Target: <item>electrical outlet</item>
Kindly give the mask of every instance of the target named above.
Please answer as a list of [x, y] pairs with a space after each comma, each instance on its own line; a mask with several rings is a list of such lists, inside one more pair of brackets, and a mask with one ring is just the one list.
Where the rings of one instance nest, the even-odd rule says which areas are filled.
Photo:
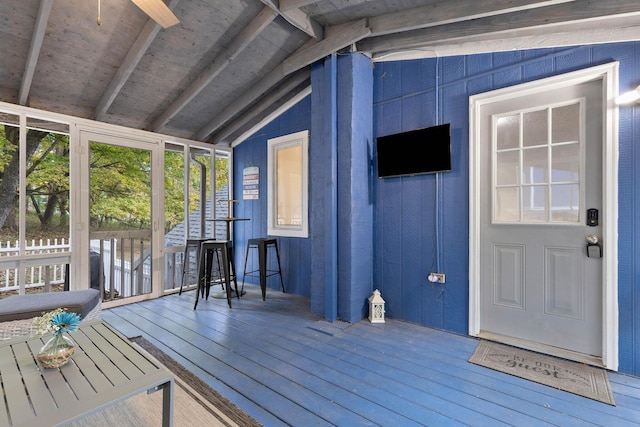
[[432, 272], [428, 277], [428, 280], [433, 283], [445, 284], [445, 274], [443, 273], [436, 273]]

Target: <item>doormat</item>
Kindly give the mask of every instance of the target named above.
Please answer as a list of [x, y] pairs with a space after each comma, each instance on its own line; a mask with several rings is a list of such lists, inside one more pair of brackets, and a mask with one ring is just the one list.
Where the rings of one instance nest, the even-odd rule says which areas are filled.
[[580, 363], [566, 360], [489, 341], [481, 340], [471, 357], [469, 362], [565, 391], [615, 406], [615, 403], [607, 375], [606, 370]]

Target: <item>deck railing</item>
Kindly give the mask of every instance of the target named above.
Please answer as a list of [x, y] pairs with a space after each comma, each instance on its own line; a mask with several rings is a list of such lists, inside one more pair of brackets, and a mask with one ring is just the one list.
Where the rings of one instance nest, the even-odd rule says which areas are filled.
[[101, 290], [104, 300], [132, 297], [152, 292], [151, 275], [151, 230], [136, 231], [94, 232], [90, 234], [90, 247], [93, 253], [99, 257], [99, 263], [93, 263], [92, 269], [98, 267], [98, 271], [92, 271], [92, 286]]
[[[115, 232], [95, 232], [90, 235], [91, 288], [100, 289], [104, 300], [130, 297], [151, 292], [151, 252], [150, 247], [151, 231], [117, 231]], [[67, 267], [66, 263], [46, 265], [44, 259], [42, 265], [33, 265], [20, 270], [21, 267], [0, 269], [0, 292], [20, 291], [19, 271], [25, 271], [25, 289], [44, 287], [45, 292], [51, 290], [51, 285], [65, 285], [65, 274]], [[70, 243], [67, 239], [32, 240], [24, 249], [28, 255], [70, 252]], [[19, 253], [19, 242], [0, 242], [0, 260], [7, 260]]]
[[[55, 264], [51, 265], [33, 265], [25, 268], [26, 277], [25, 280], [25, 288], [31, 288], [44, 287], [48, 292], [50, 286], [63, 284], [65, 277], [65, 268], [66, 264]], [[28, 255], [59, 253], [69, 252], [70, 248], [69, 240], [63, 238], [59, 239], [47, 239], [32, 240], [25, 245], [25, 250]], [[20, 289], [19, 280], [18, 267], [12, 268], [0, 269], [0, 292], [15, 291]], [[5, 242], [0, 242], [0, 260], [5, 260], [19, 253], [19, 241], [7, 241]]]

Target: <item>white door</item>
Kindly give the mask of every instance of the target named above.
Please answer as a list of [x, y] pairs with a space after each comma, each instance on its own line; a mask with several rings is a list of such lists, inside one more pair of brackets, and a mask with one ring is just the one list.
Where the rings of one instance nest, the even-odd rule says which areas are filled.
[[[587, 238], [598, 239], [601, 245], [603, 106], [602, 82], [598, 80], [501, 101], [484, 108], [480, 117], [481, 170], [480, 197], [480, 319], [482, 332], [519, 344], [528, 342], [530, 347], [548, 346], [597, 357], [602, 357], [603, 294], [601, 248], [596, 245], [587, 250]], [[598, 212], [598, 219], [588, 224], [587, 212], [590, 208]]]
[[158, 189], [162, 178], [159, 157], [159, 144], [153, 140], [148, 141], [135, 139], [126, 135], [109, 135], [82, 129], [80, 135], [81, 170], [79, 174], [81, 219], [80, 250], [86, 258], [82, 258], [79, 266], [81, 277], [91, 277], [93, 287], [99, 288], [103, 294], [103, 303], [112, 306], [162, 296], [162, 287], [155, 284], [162, 283], [160, 269], [156, 267], [160, 261], [163, 233], [156, 233], [161, 222], [161, 202]]

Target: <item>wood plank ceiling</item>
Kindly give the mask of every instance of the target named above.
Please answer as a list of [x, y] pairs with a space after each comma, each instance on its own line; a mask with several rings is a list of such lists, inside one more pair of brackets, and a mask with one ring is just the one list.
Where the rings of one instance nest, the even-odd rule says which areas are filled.
[[101, 0], [101, 25], [97, 25], [98, 0], [10, 0], [0, 2], [0, 101], [196, 140], [227, 145], [237, 143], [251, 128], [286, 104], [310, 91], [310, 65], [334, 52], [362, 52], [377, 61], [604, 42], [640, 39], [640, 3], [636, 0], [255, 0], [165, 0], [181, 23], [164, 30], [128, 0]]

